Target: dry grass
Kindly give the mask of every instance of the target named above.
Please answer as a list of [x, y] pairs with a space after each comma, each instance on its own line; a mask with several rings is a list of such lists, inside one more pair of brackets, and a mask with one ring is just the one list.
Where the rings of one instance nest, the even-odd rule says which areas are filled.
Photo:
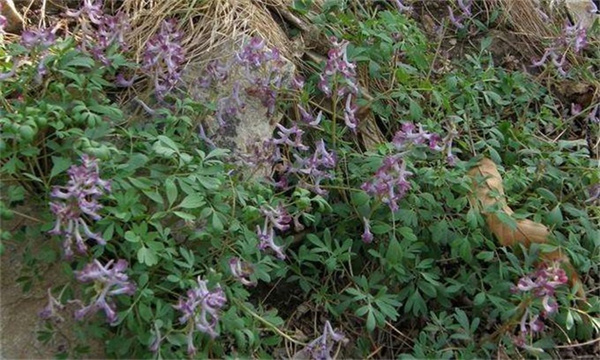
[[124, 0], [121, 9], [129, 15], [133, 29], [129, 36], [129, 41], [135, 50], [138, 60], [142, 55], [144, 46], [151, 36], [158, 31], [163, 20], [174, 18], [178, 19], [181, 29], [184, 34], [183, 46], [186, 50], [188, 60], [193, 67], [202, 66], [211, 60], [225, 58], [231, 55], [240, 42], [251, 36], [259, 36], [264, 38], [270, 46], [279, 49], [284, 56], [289, 56], [292, 51], [292, 45], [283, 31], [262, 2], [247, 0]]
[[537, 0], [488, 0], [491, 8], [499, 8], [503, 17], [502, 21], [511, 28], [512, 28], [516, 35], [523, 37], [526, 42], [538, 52], [544, 52], [544, 40], [553, 38], [560, 34], [560, 29], [566, 18], [564, 13], [557, 11], [550, 12], [550, 8], [544, 8], [545, 12], [551, 17], [550, 21], [541, 15], [538, 10], [540, 7]]

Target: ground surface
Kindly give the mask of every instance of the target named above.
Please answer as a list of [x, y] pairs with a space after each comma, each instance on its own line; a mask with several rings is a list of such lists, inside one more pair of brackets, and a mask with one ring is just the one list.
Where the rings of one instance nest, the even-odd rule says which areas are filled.
[[[55, 358], [56, 354], [72, 349], [76, 343], [73, 331], [73, 320], [66, 316], [65, 322], [60, 324], [59, 335], [46, 344], [38, 340], [38, 331], [44, 328], [44, 323], [38, 316], [39, 311], [45, 307], [48, 301], [46, 289], [58, 283], [64, 282], [65, 276], [62, 272], [58, 263], [44, 270], [42, 279], [36, 281], [29, 292], [23, 292], [22, 285], [16, 281], [23, 273], [22, 253], [23, 247], [20, 243], [5, 242], [6, 250], [0, 259], [0, 359], [46, 359]], [[13, 221], [2, 221], [1, 227], [12, 232], [27, 223], [21, 218], [16, 217]], [[90, 348], [90, 352], [85, 358], [102, 358], [102, 347], [98, 344], [87, 344]], [[42, 241], [48, 241], [48, 239], [35, 239], [33, 246]]]

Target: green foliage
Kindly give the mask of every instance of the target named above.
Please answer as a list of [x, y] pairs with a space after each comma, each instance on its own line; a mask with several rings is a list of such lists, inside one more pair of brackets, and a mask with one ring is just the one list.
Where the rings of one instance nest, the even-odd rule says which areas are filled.
[[[599, 181], [597, 168], [584, 142], [560, 137], [554, 142], [542, 132], [553, 127], [557, 133], [565, 127], [551, 93], [524, 73], [496, 67], [486, 45], [446, 71], [437, 67], [436, 50], [413, 21], [401, 14], [383, 10], [371, 16], [343, 12], [330, 1], [328, 10], [318, 17], [334, 33], [350, 41], [349, 56], [370, 79], [390, 85], [385, 90], [376, 86], [367, 89], [374, 99], [367, 104], [380, 121], [389, 140], [405, 121], [417, 122], [433, 132], [458, 131], [454, 149], [461, 161], [451, 168], [439, 157], [417, 146], [404, 156], [411, 173], [410, 190], [394, 213], [384, 204], [361, 189], [393, 150], [388, 143], [368, 152], [359, 149], [356, 137], [329, 118], [307, 136], [335, 144], [339, 161], [325, 196], [297, 187], [285, 193], [248, 175], [248, 171], [233, 164], [229, 150], [212, 147], [199, 136], [195, 119], [205, 116], [211, 109], [190, 99], [170, 98], [168, 105], [146, 119], [132, 118], [118, 107], [112, 83], [119, 70], [136, 67], [112, 53], [113, 66], [105, 66], [78, 50], [72, 40], [56, 43], [44, 61], [49, 73], [35, 85], [35, 64], [22, 65], [14, 78], [1, 82], [1, 173], [8, 185], [0, 203], [0, 217], [10, 219], [16, 206], [25, 202], [40, 206], [43, 224], [26, 230], [38, 233], [52, 229], [52, 216], [46, 208], [51, 187], [67, 183], [67, 169], [84, 153], [100, 158], [101, 178], [111, 179], [112, 194], [103, 199], [103, 218], [95, 225], [108, 245], [95, 245], [89, 257], [104, 260], [122, 258], [129, 262], [128, 276], [138, 286], [134, 297], [117, 297], [118, 324], [109, 328], [102, 314], [90, 319], [86, 335], [106, 341], [107, 356], [118, 358], [184, 358], [187, 334], [173, 305], [193, 287], [198, 276], [223, 288], [228, 301], [219, 320], [217, 340], [199, 332], [194, 337], [198, 358], [268, 357], [287, 342], [306, 345], [308, 339], [296, 338], [295, 328], [309, 324], [294, 307], [307, 306], [311, 316], [327, 318], [354, 341], [343, 350], [345, 357], [364, 358], [380, 347], [382, 358], [466, 358], [495, 356], [500, 346], [512, 356], [525, 351], [512, 344], [525, 301], [510, 291], [519, 278], [535, 269], [540, 252], [564, 249], [578, 272], [597, 279], [600, 275], [600, 235], [597, 206], [584, 204], [586, 187]], [[509, 203], [517, 210], [517, 216], [540, 222], [553, 229], [553, 243], [527, 249], [501, 247], [486, 227], [483, 216], [468, 202], [473, 187], [467, 172], [481, 154], [489, 157], [500, 166]], [[543, 356], [531, 349], [550, 351], [554, 344], [597, 337], [600, 329], [600, 298], [590, 293], [585, 303], [565, 286], [558, 291], [559, 311], [540, 339], [531, 339], [529, 356]], [[275, 241], [284, 245], [287, 258], [284, 262], [260, 250], [255, 228], [263, 223], [260, 206], [282, 204], [305, 228], [279, 233]], [[244, 287], [231, 273], [228, 261], [234, 256], [254, 265], [251, 279], [259, 282], [259, 287]], [[61, 261], [49, 250], [39, 255], [29, 254], [28, 266], [36, 270], [36, 255], [50, 262]], [[369, 219], [374, 242], [361, 242], [365, 219]], [[157, 354], [148, 350], [159, 332], [164, 339]], [[17, 55], [25, 50], [16, 45], [3, 48], [4, 54]], [[311, 1], [295, 1], [297, 11], [308, 11]], [[318, 102], [316, 90], [300, 94], [305, 99]], [[79, 271], [89, 259], [84, 256], [71, 263]], [[52, 327], [40, 332], [40, 340], [52, 338]], [[8, 55], [1, 57], [0, 68], [10, 68]], [[34, 275], [22, 281], [31, 287]], [[67, 300], [76, 298], [74, 292], [66, 292]], [[2, 241], [11, 239], [3, 229]]]

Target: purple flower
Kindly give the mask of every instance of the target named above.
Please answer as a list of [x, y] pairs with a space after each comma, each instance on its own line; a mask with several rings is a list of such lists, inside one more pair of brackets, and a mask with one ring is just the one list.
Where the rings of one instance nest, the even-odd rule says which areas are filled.
[[[304, 131], [302, 130], [295, 124], [289, 129], [280, 124], [276, 124], [278, 129], [277, 133], [280, 137], [277, 139], [273, 139], [273, 143], [277, 145], [285, 144], [300, 150], [308, 150], [309, 148], [301, 142]], [[293, 140], [291, 139], [293, 136]]]
[[259, 240], [259, 244], [258, 246], [259, 250], [264, 250], [268, 248], [272, 249], [276, 254], [277, 257], [281, 260], [285, 260], [286, 257], [281, 246], [276, 245], [274, 240], [275, 236], [274, 228], [266, 223], [265, 222], [265, 226], [261, 229], [257, 224], [257, 235]]
[[589, 197], [587, 198], [585, 202], [588, 203], [593, 202], [599, 199], [600, 199], [600, 183], [596, 183], [588, 188]]
[[356, 113], [358, 108], [356, 104], [352, 103], [352, 94], [348, 94], [344, 111], [344, 118], [346, 126], [349, 128], [354, 132], [356, 132], [356, 129], [358, 124], [358, 120], [356, 117]]
[[334, 152], [328, 152], [325, 143], [321, 138], [316, 144], [314, 154], [307, 158], [302, 158], [297, 154], [293, 154], [297, 161], [294, 167], [289, 167], [289, 173], [299, 173], [309, 176], [313, 183], [309, 185], [306, 181], [302, 181], [300, 185], [308, 188], [321, 195], [328, 193], [320, 187], [320, 183], [325, 179], [330, 179], [334, 176], [328, 171], [335, 168], [337, 162], [337, 158]]
[[159, 98], [163, 97], [179, 83], [183, 69], [185, 58], [184, 49], [181, 44], [183, 33], [177, 29], [177, 23], [175, 19], [164, 20], [159, 31], [159, 32], [153, 35], [147, 43], [144, 51], [142, 68], [149, 75], [154, 78], [155, 92]]
[[298, 90], [302, 90], [304, 86], [305, 82], [304, 78], [303, 77], [299, 75], [295, 75], [293, 79], [292, 80], [292, 88]]
[[55, 227], [49, 233], [64, 236], [63, 248], [67, 259], [73, 255], [72, 247], [74, 239], [77, 250], [80, 254], [85, 254], [87, 246], [82, 235], [94, 240], [102, 245], [106, 244], [105, 240], [98, 234], [90, 230], [85, 218], [88, 217], [96, 221], [102, 219], [98, 212], [103, 207], [98, 201], [99, 197], [110, 191], [110, 182], [100, 179], [97, 161], [87, 155], [81, 155], [82, 166], [72, 166], [68, 171], [70, 178], [66, 186], [54, 186], [50, 196], [56, 200], [50, 203], [51, 210], [56, 217]]
[[118, 73], [115, 82], [117, 86], [122, 87], [131, 87], [133, 84], [135, 79], [136, 78], [132, 76], [131, 79], [127, 80], [122, 73]]
[[362, 238], [363, 242], [367, 243], [371, 243], [372, 242], [374, 237], [370, 230], [370, 221], [367, 219], [363, 217], [364, 229], [364, 233], [363, 231]]
[[300, 352], [301, 356], [296, 356], [299, 358], [308, 358], [317, 360], [332, 359], [331, 353], [333, 349], [333, 345], [338, 342], [346, 343], [348, 341], [342, 333], [334, 331], [329, 321], [326, 321], [323, 332], [321, 335], [312, 341]]
[[83, 0], [82, 6], [78, 11], [74, 11], [68, 10], [66, 13], [67, 16], [74, 17], [80, 17], [83, 15], [87, 15], [91, 22], [97, 25], [101, 24], [101, 19], [103, 15], [102, 6], [102, 1], [100, 0], [95, 2], [92, 0]]
[[152, 331], [153, 335], [153, 339], [149, 347], [149, 350], [155, 354], [159, 352], [158, 351], [162, 342], [163, 338], [159, 329], [155, 324], [154, 330]]
[[571, 48], [577, 53], [581, 52], [587, 45], [587, 29], [580, 23], [573, 25], [566, 23], [563, 28], [562, 34], [554, 40], [553, 44], [546, 49], [542, 57], [539, 61], [533, 61], [532, 66], [537, 67], [546, 64], [549, 57], [552, 63], [560, 74], [564, 76], [567, 74], [564, 67], [567, 63], [567, 53], [569, 48]]
[[21, 36], [21, 45], [30, 50], [34, 48], [38, 48], [43, 50], [48, 48], [54, 44], [56, 40], [55, 34], [55, 30], [50, 28], [43, 29], [30, 29], [23, 32]]
[[58, 315], [57, 309], [62, 310], [66, 306], [64, 305], [52, 295], [51, 288], [47, 289], [48, 300], [48, 304], [39, 313], [40, 318], [45, 319], [43, 320], [53, 319], [60, 323], [65, 320], [59, 313]]
[[564, 270], [556, 265], [550, 267], [544, 266], [532, 274], [522, 277], [518, 282], [516, 287], [514, 288], [516, 292], [526, 292], [532, 294], [534, 298], [541, 298], [543, 310], [537, 315], [530, 316], [531, 312], [528, 307], [520, 320], [520, 334], [515, 340], [516, 346], [525, 347], [527, 336], [543, 331], [544, 327], [544, 319], [558, 310], [558, 304], [554, 297], [556, 288], [567, 283], [568, 279]]
[[229, 260], [229, 264], [230, 270], [235, 279], [241, 283], [246, 286], [255, 286], [257, 281], [251, 281], [249, 278], [254, 272], [253, 268], [251, 264], [243, 261], [236, 257], [234, 257]]
[[213, 339], [218, 336], [216, 329], [219, 319], [219, 312], [227, 301], [225, 294], [222, 289], [218, 284], [210, 291], [207, 286], [207, 281], [203, 280], [198, 276], [197, 280], [198, 286], [187, 291], [187, 297], [179, 300], [178, 304], [173, 306], [177, 310], [183, 314], [179, 319], [181, 324], [188, 324], [188, 353], [193, 354], [196, 350], [193, 344], [193, 339], [194, 329], [208, 335]]
[[261, 206], [260, 212], [265, 218], [265, 224], [270, 225], [279, 230], [284, 231], [288, 229], [292, 220], [292, 218], [287, 211], [284, 206], [280, 203], [275, 210], [269, 206]]
[[462, 21], [472, 16], [471, 7], [472, 1], [467, 4], [464, 3], [463, 0], [457, 0], [457, 3], [462, 13], [457, 17], [454, 14], [452, 7], [448, 6], [449, 13], [449, 17], [451, 21], [456, 27], [460, 29], [464, 28]]
[[389, 156], [384, 159], [382, 165], [377, 171], [373, 179], [364, 183], [360, 188], [365, 191], [370, 195], [378, 197], [381, 201], [389, 206], [392, 211], [397, 211], [399, 208], [397, 203], [404, 196], [411, 186], [407, 179], [413, 174], [406, 170], [406, 162], [402, 160], [400, 156]]
[[600, 103], [594, 106], [587, 117], [590, 123], [600, 124]]
[[395, 4], [397, 8], [400, 12], [404, 12], [411, 11], [412, 9], [412, 7], [404, 5], [402, 1], [403, 0], [394, 0]]
[[127, 260], [120, 259], [116, 262], [111, 260], [103, 266], [96, 258], [93, 262], [88, 264], [80, 271], [75, 272], [76, 278], [79, 282], [86, 283], [93, 282], [96, 295], [88, 306], [83, 307], [75, 312], [75, 318], [79, 320], [92, 315], [101, 310], [103, 310], [109, 323], [114, 325], [118, 319], [116, 311], [116, 306], [112, 299], [112, 296], [121, 295], [132, 295], [136, 292], [136, 287], [134, 283], [129, 281], [128, 275], [124, 272], [128, 266]]
[[336, 95], [340, 97], [350, 93], [357, 94], [358, 90], [356, 75], [356, 65], [348, 61], [347, 54], [348, 41], [344, 41], [338, 42], [336, 38], [332, 38], [333, 47], [328, 53], [328, 59], [322, 74], [320, 74], [320, 80], [318, 86], [321, 91], [328, 97], [332, 96], [332, 89], [335, 85], [337, 89]]

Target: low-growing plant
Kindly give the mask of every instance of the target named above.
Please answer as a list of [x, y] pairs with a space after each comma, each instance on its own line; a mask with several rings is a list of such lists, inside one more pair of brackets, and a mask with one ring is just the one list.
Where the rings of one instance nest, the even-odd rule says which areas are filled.
[[[462, 358], [494, 356], [499, 350], [543, 357], [558, 344], [590, 340], [600, 332], [600, 300], [590, 291], [584, 300], [570, 286], [560, 264], [539, 264], [540, 253], [562, 249], [579, 273], [598, 279], [600, 251], [597, 209], [587, 203], [586, 189], [600, 180], [586, 143], [570, 139], [549, 140], [545, 130], [564, 126], [552, 94], [526, 74], [496, 68], [483, 40], [481, 48], [450, 72], [437, 68], [435, 51], [412, 19], [394, 9], [364, 15], [347, 12], [322, 14], [333, 36], [326, 64], [314, 64], [319, 73], [285, 82], [278, 69], [279, 53], [257, 37], [245, 44], [235, 59], [254, 86], [247, 89], [242, 81], [228, 99], [190, 98], [180, 77], [184, 56], [174, 21], [165, 23], [148, 44], [142, 65], [129, 60], [120, 33], [127, 23], [122, 15], [106, 16], [98, 5], [86, 0], [81, 11], [69, 13], [81, 22], [81, 37], [59, 36], [56, 28], [26, 31], [19, 42], [0, 46], [1, 128], [1, 174], [6, 185], [2, 205], [2, 216], [24, 216], [16, 206], [24, 203], [38, 207], [29, 235], [13, 234], [26, 247], [31, 234], [53, 239], [28, 255], [31, 272], [38, 275], [44, 262], [63, 261], [71, 280], [48, 289], [49, 303], [39, 314], [50, 321], [41, 338], [51, 338], [53, 328], [75, 306], [74, 317], [85, 324], [85, 336], [104, 340], [107, 356], [123, 358], [159, 358], [274, 357], [278, 350], [311, 358], [345, 357]], [[553, 243], [509, 248], [499, 246], [471, 199], [473, 183], [467, 172], [484, 155], [490, 157], [504, 174], [506, 195], [518, 218], [529, 217], [552, 228]], [[244, 111], [244, 99], [257, 96], [270, 111], [287, 114], [271, 137], [240, 158], [214, 144], [201, 126], [212, 115], [221, 123]], [[142, 104], [145, 120], [126, 113], [118, 105], [117, 88], [133, 84], [129, 79], [149, 78], [155, 94]], [[369, 108], [389, 140], [365, 151], [358, 135], [364, 123], [359, 107]], [[199, 82], [206, 89], [230, 75], [231, 64], [213, 62]], [[362, 73], [388, 86], [363, 88], [359, 79]], [[88, 31], [102, 31], [106, 36], [95, 42]], [[25, 276], [21, 280], [30, 287], [36, 276]], [[458, 3], [467, 17], [469, 5]]]

